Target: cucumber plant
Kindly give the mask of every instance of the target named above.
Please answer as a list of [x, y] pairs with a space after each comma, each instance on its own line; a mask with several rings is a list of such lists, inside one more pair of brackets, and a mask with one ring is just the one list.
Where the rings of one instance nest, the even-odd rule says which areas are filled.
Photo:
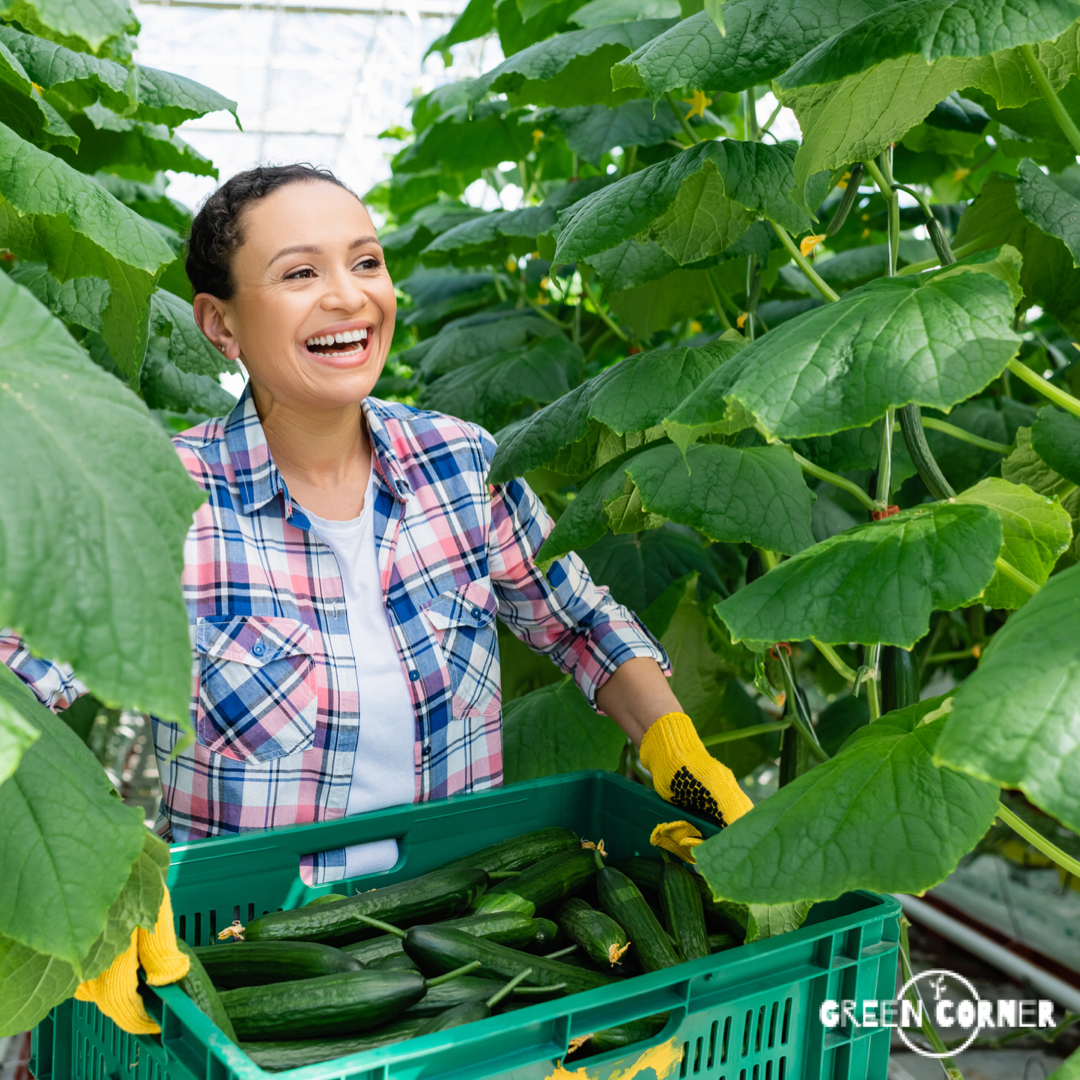
[[[181, 466], [167, 435], [232, 405], [216, 378], [227, 366], [197, 331], [179, 253], [190, 212], [166, 195], [165, 169], [217, 176], [212, 164], [174, 133], [182, 121], [236, 104], [185, 78], [132, 62], [138, 24], [125, 0], [91, 4], [21, 0], [0, 5], [0, 422], [6, 450], [0, 490], [6, 509], [0, 555], [0, 625], [17, 631], [36, 654], [70, 663], [101, 704], [141, 710], [187, 726], [190, 691], [190, 644], [179, 579], [184, 536], [203, 495]], [[127, 948], [134, 927], [155, 925], [169, 861], [167, 845], [144, 829], [141, 811], [122, 804], [95, 758], [72, 729], [41, 705], [6, 667], [0, 666], [0, 990], [0, 1036], [24, 1031]]]
[[[713, 752], [764, 795], [751, 813], [699, 847], [697, 862], [717, 898], [751, 904], [767, 923], [854, 888], [921, 892], [943, 879], [1001, 817], [1074, 874], [1080, 866], [1051, 841], [1080, 827], [1080, 640], [1080, 231], [1080, 19], [1062, 0], [832, 0], [664, 0], [633, 6], [613, 0], [474, 0], [434, 51], [497, 34], [506, 60], [478, 78], [441, 87], [416, 101], [389, 179], [367, 195], [389, 221], [383, 237], [390, 269], [408, 301], [399, 314], [402, 340], [377, 391], [477, 421], [498, 435], [491, 483], [526, 477], [556, 520], [537, 557], [542, 565], [575, 550], [615, 598], [633, 607], [669, 650], [675, 690]], [[509, 638], [504, 653], [506, 780], [589, 766], [634, 768], [615, 726], [591, 714], [571, 684], [532, 665]]]

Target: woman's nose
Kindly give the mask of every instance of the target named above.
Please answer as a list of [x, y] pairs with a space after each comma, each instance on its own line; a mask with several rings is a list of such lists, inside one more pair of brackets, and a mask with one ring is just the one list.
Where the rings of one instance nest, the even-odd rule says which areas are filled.
[[331, 310], [343, 309], [352, 312], [358, 312], [368, 303], [368, 293], [364, 282], [348, 271], [344, 270], [325, 277], [326, 287], [321, 300], [321, 305], [324, 309]]

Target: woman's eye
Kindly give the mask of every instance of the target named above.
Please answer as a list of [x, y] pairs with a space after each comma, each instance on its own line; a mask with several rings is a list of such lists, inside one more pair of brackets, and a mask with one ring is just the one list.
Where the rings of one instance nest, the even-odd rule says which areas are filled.
[[314, 275], [314, 271], [310, 268], [302, 268], [286, 275], [286, 280], [297, 280], [310, 278]]
[[357, 264], [357, 268], [370, 271], [376, 270], [380, 268], [381, 264], [380, 260], [372, 256], [368, 256], [363, 259]]

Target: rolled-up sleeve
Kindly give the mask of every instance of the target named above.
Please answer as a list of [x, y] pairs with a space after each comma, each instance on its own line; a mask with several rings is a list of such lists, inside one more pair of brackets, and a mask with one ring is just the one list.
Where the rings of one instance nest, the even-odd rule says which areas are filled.
[[9, 630], [0, 630], [0, 661], [15, 673], [45, 706], [55, 712], [65, 709], [88, 691], [84, 684], [75, 677], [69, 665], [34, 657], [20, 637]]
[[498, 602], [499, 616], [516, 636], [536, 652], [548, 655], [563, 671], [572, 676], [589, 704], [596, 710], [596, 694], [615, 670], [632, 657], [651, 657], [670, 675], [670, 664], [664, 649], [629, 609], [613, 600], [606, 587], [595, 585], [581, 558], [572, 552], [552, 564], [546, 576], [536, 565], [535, 555], [554, 525], [540, 500], [523, 480], [491, 486], [491, 521], [488, 552], [490, 580]]

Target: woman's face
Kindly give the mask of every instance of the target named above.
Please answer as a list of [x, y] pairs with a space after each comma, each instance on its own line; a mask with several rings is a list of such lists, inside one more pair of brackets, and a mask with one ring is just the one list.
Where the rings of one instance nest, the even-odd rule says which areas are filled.
[[248, 370], [258, 398], [267, 395], [275, 404], [302, 409], [327, 409], [357, 403], [371, 391], [385, 364], [395, 326], [396, 298], [371, 219], [357, 197], [332, 183], [315, 181], [290, 183], [243, 210], [243, 243], [233, 256], [232, 272], [237, 288], [231, 301], [219, 302], [227, 355], [239, 354]]

